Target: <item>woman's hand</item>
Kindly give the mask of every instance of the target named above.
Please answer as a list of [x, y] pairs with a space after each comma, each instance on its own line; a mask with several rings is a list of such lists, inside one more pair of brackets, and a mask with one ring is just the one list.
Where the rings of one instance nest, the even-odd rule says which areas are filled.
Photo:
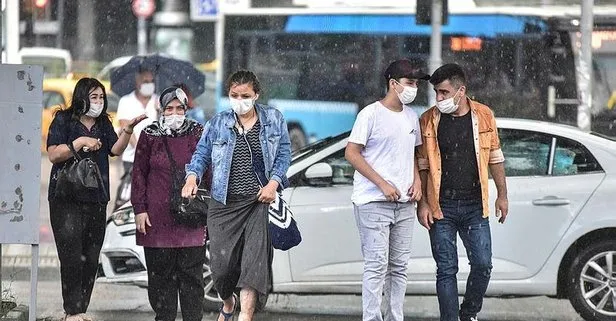
[[130, 132], [132, 132], [135, 126], [142, 121], [147, 118], [148, 118], [146, 114], [142, 114], [142, 115], [136, 117], [131, 120], [128, 125], [127, 128]]
[[196, 181], [196, 177], [193, 175], [189, 175], [186, 180], [186, 182], [183, 188], [182, 189], [181, 196], [185, 198], [194, 198], [197, 192], [198, 188], [197, 182]]
[[76, 151], [78, 151], [82, 149], [86, 152], [91, 151], [95, 151], [101, 148], [102, 146], [100, 139], [90, 137], [86, 136], [82, 136], [73, 141], [73, 145]]
[[147, 212], [143, 212], [135, 215], [135, 222], [137, 231], [145, 235], [147, 234], [146, 231], [146, 225], [150, 227], [152, 226], [149, 220], [149, 217]]
[[269, 204], [275, 201], [276, 197], [277, 189], [279, 185], [277, 181], [273, 180], [270, 180], [268, 184], [259, 190], [259, 191], [257, 195], [258, 197], [258, 201]]

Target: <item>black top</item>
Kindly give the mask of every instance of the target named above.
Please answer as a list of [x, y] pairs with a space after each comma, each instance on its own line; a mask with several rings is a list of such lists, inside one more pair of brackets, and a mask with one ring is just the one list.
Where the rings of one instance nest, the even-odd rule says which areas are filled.
[[478, 171], [478, 166], [475, 152], [471, 112], [459, 117], [456, 117], [449, 114], [442, 114], [439, 124], [437, 134], [439, 147], [441, 154], [441, 166], [442, 172], [440, 197], [450, 199], [481, 199], [481, 188]]
[[[86, 136], [100, 139], [102, 146], [97, 152], [89, 152], [77, 151], [81, 157], [91, 157], [98, 165], [107, 192], [106, 194], [102, 191], [94, 192], [80, 199], [75, 199], [75, 201], [88, 202], [95, 202], [106, 203], [110, 200], [109, 195], [109, 156], [116, 156], [111, 154], [111, 148], [117, 142], [118, 137], [109, 118], [104, 115], [99, 116], [90, 131], [80, 121], [73, 119], [70, 111], [59, 111], [55, 116], [50, 126], [47, 141], [47, 147], [57, 145], [67, 144], [82, 136]], [[54, 198], [58, 170], [64, 166], [65, 162], [54, 164], [51, 170], [48, 193], [48, 200], [53, 200]]]
[[[255, 195], [259, 192], [260, 186], [252, 162], [259, 162], [263, 163], [263, 155], [259, 138], [260, 122], [258, 119], [253, 127], [244, 134], [240, 134], [238, 130], [234, 127], [236, 137], [236, 143], [233, 151], [228, 188], [228, 195], [237, 195], [250, 196]], [[250, 150], [252, 150], [253, 158], [251, 162], [251, 157]]]

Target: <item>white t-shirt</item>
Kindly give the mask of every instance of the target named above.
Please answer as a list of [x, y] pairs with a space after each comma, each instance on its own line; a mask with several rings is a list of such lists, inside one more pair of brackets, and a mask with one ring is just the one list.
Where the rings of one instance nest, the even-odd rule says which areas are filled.
[[[119, 100], [117, 113], [116, 117], [120, 120], [127, 120], [129, 121], [138, 116], [145, 114], [149, 117], [135, 126], [134, 131], [138, 141], [140, 134], [142, 130], [156, 120], [158, 116], [157, 107], [157, 102], [158, 98], [156, 95], [152, 95], [145, 108], [137, 97], [134, 91], [124, 96]], [[125, 162], [134, 162], [135, 150], [137, 148], [129, 143], [122, 155], [122, 160]]]
[[[369, 165], [384, 179], [398, 189], [401, 195], [399, 202], [407, 202], [410, 198], [407, 194], [414, 180], [414, 161], [415, 147], [422, 144], [422, 141], [418, 116], [410, 107], [404, 106], [401, 112], [392, 111], [377, 101], [363, 109], [358, 115], [349, 138], [349, 142], [359, 144], [364, 146], [361, 153]], [[352, 197], [353, 204], [360, 205], [375, 201], [386, 201], [384, 194], [376, 185], [357, 171], [354, 172], [354, 185]]]

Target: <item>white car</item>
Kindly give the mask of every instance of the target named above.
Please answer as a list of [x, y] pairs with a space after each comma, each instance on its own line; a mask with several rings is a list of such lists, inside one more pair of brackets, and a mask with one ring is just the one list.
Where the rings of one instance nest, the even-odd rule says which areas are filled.
[[[498, 119], [498, 126], [505, 162], [510, 210], [506, 224], [499, 224], [492, 218], [493, 267], [488, 296], [517, 296], [540, 295], [569, 299], [577, 311], [587, 320], [616, 320], [616, 142], [569, 126], [528, 120]], [[273, 293], [341, 293], [360, 294], [363, 265], [359, 239], [350, 199], [354, 170], [343, 156], [349, 133], [311, 144], [295, 153], [288, 174], [292, 185], [284, 191], [284, 197], [289, 203], [303, 235], [303, 243], [287, 252], [276, 251], [273, 263]], [[106, 281], [134, 282], [142, 285], [146, 282], [143, 252], [135, 243], [131, 208], [127, 205], [118, 211], [109, 222], [101, 259]], [[432, 257], [428, 232], [416, 222], [413, 237], [412, 256], [409, 266], [407, 294], [435, 294], [435, 276], [436, 266]], [[203, 270], [207, 282], [206, 307], [216, 308], [219, 300], [214, 292], [207, 265]], [[459, 290], [464, 291], [469, 268], [464, 259], [460, 261]], [[459, 257], [466, 256], [463, 245], [458, 241]], [[490, 191], [493, 205], [496, 191], [491, 181]]]

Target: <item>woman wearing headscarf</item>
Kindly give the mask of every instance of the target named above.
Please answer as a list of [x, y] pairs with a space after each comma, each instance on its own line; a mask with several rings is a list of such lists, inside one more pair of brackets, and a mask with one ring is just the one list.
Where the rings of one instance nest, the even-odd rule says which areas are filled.
[[165, 321], [175, 320], [178, 306], [178, 293], [183, 321], [201, 321], [204, 292], [203, 275], [203, 265], [205, 257], [205, 226], [187, 226], [176, 223], [171, 213], [171, 199], [174, 175], [174, 169], [182, 171], [180, 175], [184, 176], [183, 165], [189, 162], [204, 128], [196, 122], [185, 117], [188, 101], [185, 91], [177, 87], [169, 87], [162, 92], [159, 98], [162, 114], [161, 118], [144, 129], [137, 143], [132, 179], [131, 201], [134, 208], [137, 233], [136, 243], [144, 247], [148, 276], [148, 295], [151, 306], [156, 314], [156, 320]]
[[275, 199], [277, 191], [288, 186], [286, 172], [290, 164], [291, 155], [290, 142], [286, 124], [282, 115], [278, 110], [262, 104], [256, 104], [261, 88], [257, 77], [251, 71], [238, 71], [230, 76], [226, 85], [231, 105], [231, 109], [218, 114], [208, 122], [191, 161], [186, 167], [187, 174], [182, 196], [193, 198], [197, 190], [198, 181], [208, 166], [212, 166], [211, 200], [208, 215], [208, 235], [210, 239], [210, 258], [212, 275], [216, 289], [223, 301], [218, 320], [227, 321], [233, 319], [237, 298], [233, 295], [235, 288], [240, 288], [241, 311], [238, 320], [248, 321], [252, 319], [257, 303], [264, 306], [270, 286], [272, 247], [268, 232], [268, 207]]
[[[121, 154], [127, 146], [135, 125], [145, 119], [145, 115], [138, 116], [127, 123], [118, 136], [113, 127], [107, 111], [108, 104], [105, 88], [96, 78], [82, 78], [75, 85], [70, 106], [66, 109], [57, 112], [50, 126], [47, 141], [47, 151], [49, 159], [53, 165], [51, 170], [48, 197], [50, 209], [50, 220], [59, 257], [62, 288], [63, 305], [66, 321], [75, 321], [92, 320], [85, 314], [89, 304], [98, 268], [98, 260], [104, 237], [106, 224], [106, 207], [109, 200], [109, 156], [116, 156]], [[73, 195], [58, 192], [67, 187], [58, 184], [58, 174], [65, 164], [74, 159], [74, 152], [83, 158], [90, 157], [98, 167], [102, 181], [98, 190]]]

